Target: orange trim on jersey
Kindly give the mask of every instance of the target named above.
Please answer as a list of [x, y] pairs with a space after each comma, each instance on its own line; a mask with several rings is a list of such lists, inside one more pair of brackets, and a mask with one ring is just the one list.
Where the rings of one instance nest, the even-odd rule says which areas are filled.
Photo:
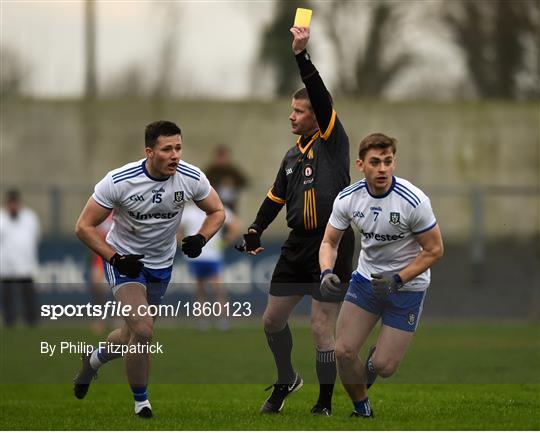
[[311, 194], [311, 190], [308, 190], [308, 228], [311, 230], [313, 227], [313, 198]]
[[329, 137], [334, 128], [336, 117], [336, 111], [332, 109], [332, 113], [330, 121], [326, 131], [322, 134], [321, 138], [326, 141]]
[[267, 197], [269, 198], [276, 203], [281, 205], [285, 204], [285, 200], [276, 196], [272, 193], [272, 189], [271, 188], [268, 192]]
[[313, 196], [313, 227], [314, 229], [317, 228], [317, 204], [315, 201], [315, 189], [314, 187], [311, 191], [311, 195]]
[[304, 227], [307, 231], [307, 204], [306, 206], [307, 200], [307, 191], [304, 191], [304, 202], [303, 211]]
[[307, 210], [307, 218], [306, 229], [309, 230], [312, 228], [311, 219], [311, 195], [309, 189], [307, 192], [306, 190], [307, 198], [306, 206]]
[[317, 131], [310, 140], [305, 146], [301, 146], [301, 140], [302, 136], [298, 137], [296, 144], [301, 153], [304, 154], [306, 150], [320, 135], [320, 131]]
[[306, 230], [312, 230], [317, 228], [316, 204], [315, 199], [315, 190], [312, 188], [304, 192], [304, 226]]

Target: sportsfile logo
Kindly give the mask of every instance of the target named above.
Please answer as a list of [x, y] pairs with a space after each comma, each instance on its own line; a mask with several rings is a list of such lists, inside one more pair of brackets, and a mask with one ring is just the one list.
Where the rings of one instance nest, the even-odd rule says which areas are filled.
[[381, 234], [372, 232], [368, 233], [363, 230], [361, 230], [361, 232], [365, 240], [369, 240], [373, 239], [377, 241], [393, 241], [401, 239], [404, 239], [404, 233], [394, 234], [395, 235], [389, 234]]
[[128, 214], [133, 218], [139, 220], [160, 219], [171, 219], [175, 217], [178, 213], [178, 212], [159, 213], [159, 212], [154, 213], [142, 214], [139, 212], [134, 213], [136, 212], [129, 211]]

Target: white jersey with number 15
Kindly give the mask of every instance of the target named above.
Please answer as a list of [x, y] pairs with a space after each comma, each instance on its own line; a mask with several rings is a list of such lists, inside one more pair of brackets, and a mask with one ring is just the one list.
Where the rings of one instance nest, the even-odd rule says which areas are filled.
[[144, 254], [142, 261], [146, 267], [154, 269], [166, 268], [172, 264], [177, 247], [176, 234], [185, 204], [190, 201], [200, 201], [206, 198], [211, 190], [210, 183], [200, 169], [183, 161], [177, 167], [176, 174], [163, 180], [153, 178], [147, 171], [144, 158], [111, 171], [95, 186], [93, 199], [102, 206], [108, 209], [114, 209], [112, 226], [105, 240], [120, 254]]

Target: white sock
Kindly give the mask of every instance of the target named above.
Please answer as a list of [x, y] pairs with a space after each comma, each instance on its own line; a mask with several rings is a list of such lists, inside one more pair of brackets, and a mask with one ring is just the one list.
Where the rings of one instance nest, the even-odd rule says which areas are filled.
[[97, 370], [104, 364], [99, 360], [98, 355], [98, 349], [95, 349], [92, 353], [89, 361], [91, 366], [94, 370]]
[[151, 409], [151, 405], [148, 399], [144, 401], [135, 401], [135, 414], [137, 414], [145, 407], [147, 407]]

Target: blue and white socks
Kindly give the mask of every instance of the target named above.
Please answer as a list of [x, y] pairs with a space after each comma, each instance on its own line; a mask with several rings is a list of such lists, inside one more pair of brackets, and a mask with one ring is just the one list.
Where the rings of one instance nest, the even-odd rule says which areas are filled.
[[102, 365], [106, 363], [110, 360], [108, 356], [107, 350], [104, 348], [100, 349], [95, 349], [92, 353], [90, 357], [90, 365], [93, 369], [97, 371]]
[[364, 417], [370, 417], [372, 416], [372, 412], [369, 401], [369, 398], [366, 397], [364, 400], [358, 401], [354, 401], [353, 403], [354, 407], [354, 411]]
[[135, 414], [137, 414], [145, 407], [151, 408], [150, 401], [149, 403], [147, 392], [147, 386], [131, 386], [131, 391], [132, 389], [134, 399], [135, 407]]

